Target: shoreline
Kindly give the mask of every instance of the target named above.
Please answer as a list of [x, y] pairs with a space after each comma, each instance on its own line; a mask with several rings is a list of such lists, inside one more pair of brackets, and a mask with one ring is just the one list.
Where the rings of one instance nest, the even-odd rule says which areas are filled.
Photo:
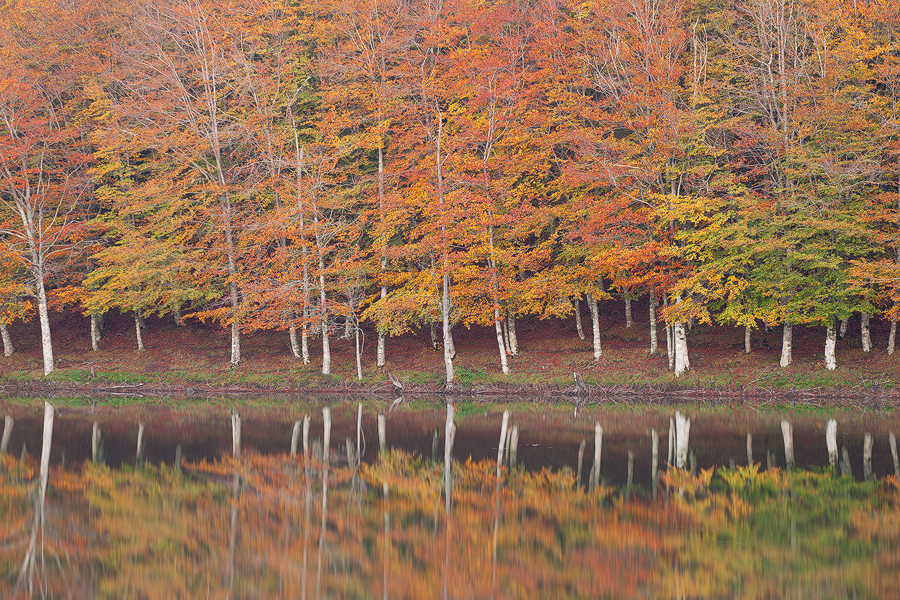
[[[770, 405], [789, 405], [870, 410], [900, 410], [900, 390], [856, 386], [852, 388], [771, 389], [762, 387], [731, 389], [720, 386], [679, 386], [674, 384], [622, 385], [605, 386], [598, 384], [588, 385], [587, 395], [577, 395], [575, 387], [549, 383], [540, 385], [477, 385], [467, 388], [459, 387], [449, 392], [441, 386], [406, 384], [402, 395], [417, 399], [466, 400], [487, 402], [507, 399], [519, 402], [568, 401], [573, 403], [647, 405], [692, 402], [698, 406], [755, 407]], [[371, 397], [388, 399], [395, 396], [390, 382], [374, 385], [338, 381], [322, 385], [280, 386], [195, 384], [190, 382], [121, 384], [99, 381], [84, 383], [38, 379], [13, 381], [0, 378], [0, 398], [53, 397], [140, 398], [163, 399], [210, 399], [226, 397], [281, 396]]]

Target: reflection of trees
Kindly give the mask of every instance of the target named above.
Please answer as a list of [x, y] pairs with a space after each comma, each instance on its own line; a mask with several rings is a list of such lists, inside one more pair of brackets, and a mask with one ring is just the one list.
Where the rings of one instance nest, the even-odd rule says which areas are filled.
[[[674, 591], [687, 597], [727, 597], [739, 585], [747, 598], [777, 597], [786, 589], [863, 597], [900, 597], [895, 572], [900, 560], [897, 489], [894, 480], [857, 483], [834, 475], [741, 468], [692, 474], [672, 469], [664, 473], [657, 503], [635, 491], [633, 503], [601, 485], [593, 494], [576, 485], [573, 472], [503, 470], [499, 480], [495, 462], [453, 463], [451, 512], [441, 502], [447, 465], [392, 450], [374, 464], [323, 463], [305, 454], [303, 461], [246, 453], [238, 463], [230, 457], [186, 466], [183, 473], [165, 465], [115, 471], [88, 462], [79, 471], [50, 473], [50, 521], [54, 525], [49, 556], [68, 556], [69, 563], [47, 561], [45, 589], [58, 598], [74, 582], [89, 596], [162, 598], [227, 597], [231, 506], [242, 529], [233, 546], [234, 573], [232, 597], [313, 598], [318, 578], [318, 597], [351, 598], [390, 593], [390, 598], [424, 598], [442, 594], [446, 580], [448, 597], [586, 597], [670, 597]], [[0, 569], [0, 598], [13, 582], [21, 564], [33, 515], [23, 481], [37, 477], [35, 463], [1, 456], [0, 482]], [[352, 483], [360, 475], [375, 493], [361, 500]], [[240, 479], [240, 494], [233, 496], [234, 473]]]

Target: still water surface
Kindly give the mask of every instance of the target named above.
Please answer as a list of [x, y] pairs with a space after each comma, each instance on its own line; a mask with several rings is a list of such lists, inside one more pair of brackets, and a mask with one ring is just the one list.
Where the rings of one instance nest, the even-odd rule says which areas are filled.
[[[619, 408], [587, 411], [576, 421], [567, 405], [512, 404], [498, 470], [503, 406], [465, 402], [449, 408], [438, 402], [405, 403], [385, 417], [385, 453], [379, 450], [378, 415], [387, 413], [390, 401], [368, 400], [341, 404], [306, 398], [241, 407], [239, 425], [225, 403], [183, 408], [62, 403], [54, 413], [44, 501], [41, 508], [40, 469], [46, 412], [37, 402], [25, 406], [0, 403], [0, 410], [13, 421], [0, 462], [0, 598], [599, 598], [900, 598], [900, 505], [891, 434], [900, 432], [897, 416], [877, 413], [810, 414], [687, 411], [691, 420], [685, 469], [668, 466], [673, 409]], [[824, 429], [829, 418], [837, 421], [838, 464], [831, 467]], [[787, 470], [783, 420], [791, 425], [796, 467]], [[658, 438], [657, 477], [653, 478], [653, 434]], [[871, 460], [863, 460], [867, 433], [872, 443]], [[235, 429], [240, 429], [240, 456], [234, 457]], [[302, 431], [308, 415], [307, 452]], [[323, 447], [329, 413], [327, 458]]]

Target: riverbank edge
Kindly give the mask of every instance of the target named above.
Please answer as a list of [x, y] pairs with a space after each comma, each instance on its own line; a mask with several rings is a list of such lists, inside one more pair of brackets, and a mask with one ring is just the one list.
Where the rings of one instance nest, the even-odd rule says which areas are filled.
[[[640, 404], [695, 403], [699, 405], [756, 406], [775, 404], [806, 404], [811, 406], [853, 408], [873, 410], [900, 409], [900, 390], [857, 386], [850, 388], [841, 387], [794, 389], [752, 387], [746, 388], [728, 388], [721, 386], [680, 386], [676, 384], [616, 385], [587, 384], [587, 393], [578, 394], [575, 387], [549, 383], [538, 385], [476, 385], [469, 387], [455, 386], [451, 389], [434, 384], [406, 384], [401, 392], [403, 396], [463, 399], [486, 401], [503, 399], [526, 400], [567, 400], [583, 403], [619, 403]], [[83, 383], [45, 379], [19, 380], [0, 379], [0, 397], [93, 396], [97, 397], [170, 398], [215, 398], [227, 396], [302, 396], [309, 395], [390, 397], [398, 393], [390, 383], [373, 385], [339, 381], [294, 386], [239, 384], [154, 383], [150, 382], [123, 384], [100, 381]]]

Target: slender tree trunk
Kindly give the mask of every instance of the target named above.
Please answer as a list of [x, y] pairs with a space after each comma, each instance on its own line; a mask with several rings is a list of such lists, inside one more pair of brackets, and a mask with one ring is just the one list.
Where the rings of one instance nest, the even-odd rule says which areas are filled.
[[629, 328], [633, 326], [632, 301], [630, 297], [626, 296], [624, 300], [625, 306], [625, 310], [626, 328]]
[[833, 325], [827, 328], [825, 351], [825, 368], [828, 370], [834, 370], [836, 366], [835, 348], [836, 344], [836, 332]]
[[[687, 343], [686, 331], [684, 322], [678, 321], [673, 324], [673, 339], [675, 359], [675, 376], [678, 377], [686, 371], [690, 370], [690, 366]], [[681, 304], [681, 297], [676, 297], [676, 304]]]
[[840, 322], [839, 338], [842, 339], [844, 338], [847, 332], [849, 319], [844, 317]]
[[517, 356], [519, 352], [517, 339], [516, 326], [516, 321], [514, 313], [507, 308], [507, 315], [508, 337], [511, 353], [513, 356]]
[[744, 339], [745, 353], [750, 354], [752, 349], [751, 344], [751, 333], [752, 329], [749, 325], [745, 326]]
[[42, 270], [38, 270], [35, 277], [35, 281], [38, 294], [38, 311], [40, 324], [43, 362], [43, 372], [45, 376], [53, 372], [54, 368], [54, 361], [51, 332], [50, 328], [47, 297], [43, 279], [43, 274]]
[[295, 324], [291, 323], [289, 327], [289, 335], [290, 343], [292, 354], [294, 358], [301, 358], [300, 348]]
[[91, 313], [90, 318], [90, 323], [91, 331], [90, 331], [92, 351], [99, 351], [99, 342], [101, 338], [100, 325], [100, 319], [98, 313]]
[[[382, 278], [382, 282], [380, 288], [380, 297], [383, 303], [387, 296], [387, 286], [384, 282], [384, 277], [387, 270], [386, 238], [384, 230], [385, 223], [384, 194], [384, 173], [383, 150], [382, 145], [379, 143], [378, 152], [378, 193], [380, 218], [382, 223], [381, 240], [381, 258], [380, 265]], [[385, 352], [386, 337], [384, 329], [379, 324], [376, 357], [376, 368], [382, 368], [386, 365]]]
[[792, 363], [792, 324], [785, 323], [783, 326], [783, 335], [782, 348], [780, 362], [780, 367], [785, 368]]
[[678, 377], [690, 368], [686, 335], [685, 323], [676, 321], [673, 325], [673, 329], [675, 361], [675, 377]]
[[651, 290], [649, 302], [649, 312], [650, 334], [650, 354], [652, 355], [656, 354], [658, 347], [657, 314], [656, 316], [656, 299], [655, 290]]
[[594, 362], [598, 362], [602, 354], [599, 319], [599, 312], [596, 300], [594, 298], [591, 294], [587, 294], [586, 297], [592, 321], [593, 345], [593, 352]]
[[0, 322], [0, 337], [2, 337], [2, 341], [4, 350], [4, 356], [7, 357], [11, 356], [14, 352], [14, 349], [12, 341], [7, 325], [4, 323]]
[[505, 375], [509, 375], [509, 369], [507, 357], [508, 348], [504, 341], [503, 329], [499, 293], [499, 283], [497, 275], [497, 268], [495, 260], [494, 238], [493, 225], [489, 224], [488, 228], [489, 240], [489, 267], [491, 274], [491, 284], [495, 329], [499, 349], [502, 371]]
[[140, 314], [139, 310], [135, 310], [134, 316], [135, 324], [136, 336], [138, 351], [144, 351], [144, 346], [142, 336], [142, 327]]
[[[888, 341], [887, 344], [887, 355], [892, 355], [895, 350], [896, 335], [897, 325], [897, 317], [895, 316], [891, 318], [891, 323]], [[896, 311], [896, 305], [895, 308]]]
[[363, 376], [362, 364], [361, 363], [361, 348], [360, 331], [358, 325], [355, 329], [355, 339], [356, 361], [358, 380], [362, 380]]
[[500, 354], [502, 371], [505, 375], [509, 373], [509, 369], [508, 364], [506, 348], [505, 346], [500, 311], [499, 307], [495, 305], [494, 312], [495, 330]]
[[573, 301], [574, 308], [575, 314], [576, 328], [579, 339], [586, 340], [583, 328], [581, 315], [580, 310], [580, 297], [575, 297]]
[[441, 308], [442, 312], [443, 351], [445, 367], [446, 382], [449, 387], [455, 382], [453, 359], [455, 352], [451, 336], [450, 311], [450, 303], [451, 299], [448, 257], [448, 250], [447, 230], [445, 218], [441, 147], [442, 139], [443, 115], [439, 110], [438, 115], [438, 132], [436, 142], [436, 161], [437, 191], [441, 224], [442, 284]]
[[861, 340], [863, 352], [870, 352], [872, 349], [870, 326], [870, 314], [867, 312], [861, 312]]
[[[674, 332], [672, 325], [667, 322], [665, 329], [667, 348], [668, 369], [671, 371], [674, 370], [675, 362]], [[664, 308], [667, 308], [668, 303], [667, 296], [663, 294], [663, 302]]]

